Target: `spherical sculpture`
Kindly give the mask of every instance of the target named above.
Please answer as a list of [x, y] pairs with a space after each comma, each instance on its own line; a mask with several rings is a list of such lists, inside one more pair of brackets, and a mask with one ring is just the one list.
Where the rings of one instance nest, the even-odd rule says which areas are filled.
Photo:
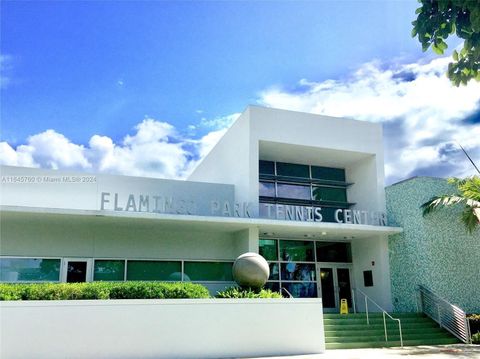
[[260, 255], [256, 253], [246, 253], [239, 256], [234, 262], [232, 271], [234, 280], [242, 287], [261, 288], [266, 282], [270, 274], [269, 266], [266, 260]]

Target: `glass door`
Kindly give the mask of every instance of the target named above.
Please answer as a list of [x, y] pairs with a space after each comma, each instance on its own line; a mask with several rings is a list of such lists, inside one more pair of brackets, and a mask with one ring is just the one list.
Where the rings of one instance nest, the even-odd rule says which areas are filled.
[[317, 274], [319, 279], [318, 284], [318, 290], [323, 303], [324, 312], [339, 312], [341, 299], [346, 299], [350, 310], [352, 307], [350, 266], [346, 265], [326, 263], [317, 263]]
[[62, 282], [73, 283], [84, 282], [91, 281], [91, 259], [79, 258], [66, 258], [63, 260], [62, 273]]

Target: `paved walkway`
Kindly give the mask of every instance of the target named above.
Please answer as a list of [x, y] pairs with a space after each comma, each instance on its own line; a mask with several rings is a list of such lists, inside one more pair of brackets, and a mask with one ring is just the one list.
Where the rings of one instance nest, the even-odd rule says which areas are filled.
[[431, 346], [418, 346], [399, 348], [367, 349], [355, 349], [333, 350], [328, 350], [323, 354], [294, 356], [270, 357], [267, 359], [373, 359], [377, 358], [396, 359], [407, 359], [409, 357], [418, 357], [424, 359], [447, 359], [451, 358], [460, 359], [480, 359], [480, 345], [476, 345], [454, 344], [455, 345]]

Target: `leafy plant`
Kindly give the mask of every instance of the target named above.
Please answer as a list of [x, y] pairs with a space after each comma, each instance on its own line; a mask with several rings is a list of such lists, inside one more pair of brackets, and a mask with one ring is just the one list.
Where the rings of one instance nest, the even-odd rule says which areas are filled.
[[428, 201], [422, 204], [423, 214], [425, 216], [441, 208], [447, 207], [459, 204], [464, 204], [464, 209], [461, 216], [461, 219], [469, 233], [472, 234], [479, 225], [480, 221], [480, 176], [474, 176], [463, 179], [452, 178], [447, 181], [457, 187], [457, 194], [447, 194], [433, 197]]
[[453, 60], [448, 67], [447, 75], [454, 85], [466, 84], [472, 79], [480, 80], [480, 1], [476, 0], [419, 0], [421, 7], [416, 10], [417, 19], [413, 22], [412, 37], [417, 37], [422, 46], [422, 50], [427, 51], [430, 46], [435, 53], [441, 55], [448, 47], [446, 41], [449, 36], [454, 34], [459, 38], [464, 40], [463, 47], [460, 52], [454, 51], [452, 56]]
[[472, 338], [472, 343], [476, 344], [480, 344], [480, 332], [476, 332], [478, 333], [472, 335], [471, 340]]
[[245, 298], [282, 298], [281, 294], [277, 292], [274, 292], [268, 289], [263, 289], [257, 290], [259, 289], [247, 288], [231, 287], [217, 293], [217, 298], [230, 298], [234, 299]]
[[192, 298], [211, 298], [208, 289], [200, 284], [186, 283], [150, 282], [102, 282], [80, 283], [41, 283], [19, 284], [4, 283], [0, 284], [0, 301], [15, 300], [73, 300], [96, 299], [169, 299]]

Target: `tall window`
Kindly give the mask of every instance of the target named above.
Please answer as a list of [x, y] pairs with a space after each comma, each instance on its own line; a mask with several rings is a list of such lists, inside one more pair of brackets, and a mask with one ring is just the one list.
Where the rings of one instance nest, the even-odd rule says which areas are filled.
[[265, 204], [278, 204], [321, 207], [322, 211], [323, 221], [330, 222], [335, 222], [334, 214], [337, 209], [349, 209], [354, 204], [348, 202], [347, 195], [347, 187], [352, 184], [346, 182], [345, 170], [341, 168], [334, 168], [279, 162], [261, 160], [259, 163], [259, 192], [260, 212], [262, 216], [267, 216], [266, 208]]

